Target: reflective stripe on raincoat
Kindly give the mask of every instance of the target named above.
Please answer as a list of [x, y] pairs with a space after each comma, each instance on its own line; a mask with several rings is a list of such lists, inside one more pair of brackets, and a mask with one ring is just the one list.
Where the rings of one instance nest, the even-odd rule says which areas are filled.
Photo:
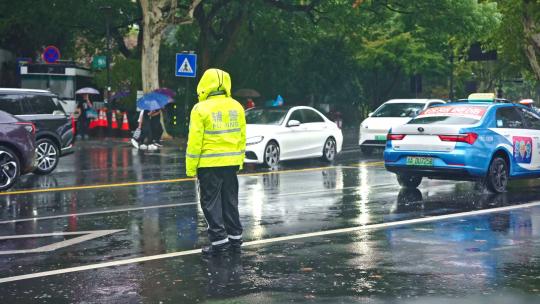
[[209, 69], [204, 73], [197, 87], [199, 102], [191, 111], [187, 150], [186, 155], [186, 176], [195, 176], [198, 168], [208, 167], [243, 166], [246, 142], [246, 125], [244, 109], [238, 102], [231, 97], [231, 80], [228, 73], [217, 69]]

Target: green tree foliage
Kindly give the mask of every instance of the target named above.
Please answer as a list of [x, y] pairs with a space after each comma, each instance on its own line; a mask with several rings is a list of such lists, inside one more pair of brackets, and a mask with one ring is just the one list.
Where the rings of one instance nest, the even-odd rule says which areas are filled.
[[[136, 107], [136, 92], [142, 87], [141, 70], [141, 64], [140, 60], [136, 59], [118, 57], [111, 69], [111, 76], [112, 92], [129, 91], [130, 95], [118, 101], [118, 105], [121, 109], [128, 110], [134, 110]], [[100, 87], [106, 87], [107, 83], [107, 76], [105, 71], [102, 71], [96, 74], [96, 84]]]
[[[408, 77], [415, 74], [449, 75], [449, 55], [451, 51], [462, 52], [473, 42], [483, 40], [499, 22], [500, 17], [495, 4], [470, 0], [412, 1], [365, 1], [356, 9], [351, 8], [352, 1], [333, 0], [318, 4], [310, 14], [280, 10], [269, 10], [264, 1], [252, 1], [247, 14], [247, 18], [235, 52], [227, 62], [219, 64], [232, 70], [237, 77], [237, 85], [257, 88], [270, 98], [280, 93], [300, 102], [308, 101], [337, 103], [341, 102], [350, 103], [361, 99], [375, 105], [394, 95], [407, 95]], [[215, 47], [218, 51], [224, 48], [216, 43]]]
[[[450, 74], [450, 54], [454, 54], [456, 61], [456, 76], [465, 79], [471, 74], [471, 68], [466, 68], [464, 55], [472, 42], [484, 42], [498, 24], [501, 17], [495, 3], [484, 1], [480, 2], [473, 0], [363, 1], [355, 8], [350, 7], [356, 1], [344, 0], [316, 1], [232, 1], [210, 0], [202, 3], [195, 12], [196, 24], [180, 27], [176, 35], [177, 40], [167, 40], [173, 50], [196, 50], [199, 55], [199, 65], [203, 67], [220, 67], [229, 70], [233, 77], [233, 90], [243, 88], [253, 88], [261, 92], [263, 97], [255, 101], [260, 104], [281, 94], [288, 104], [315, 104], [327, 103], [339, 106], [373, 108], [385, 100], [395, 97], [415, 97], [410, 88], [410, 76], [417, 74], [423, 75], [424, 89], [420, 96], [431, 97], [443, 97], [448, 94], [448, 78]], [[184, 83], [166, 75], [165, 83], [182, 91]], [[283, 2], [286, 7], [275, 7], [272, 2]], [[457, 79], [458, 88], [463, 89], [461, 79]], [[304, 10], [289, 5], [304, 5]]]
[[473, 42], [481, 41], [490, 35], [492, 30], [499, 22], [500, 17], [495, 4], [486, 2], [482, 3], [472, 0], [442, 1], [414, 1], [409, 2], [397, 1], [373, 1], [358, 7], [365, 12], [364, 17], [370, 18], [371, 22], [364, 29], [360, 38], [357, 56], [363, 68], [364, 81], [373, 106], [393, 96], [412, 96], [405, 89], [408, 77], [415, 74], [429, 76], [440, 81], [422, 94], [427, 97], [442, 97], [438, 88], [446, 85], [446, 80], [450, 73], [450, 55], [464, 59], [463, 55]]
[[[137, 3], [129, 0], [90, 0], [86, 1], [70, 0], [57, 0], [43, 1], [19, 0], [17, 1], [0, 1], [0, 47], [10, 50], [18, 56], [37, 57], [43, 47], [49, 45], [55, 45], [59, 47], [64, 58], [75, 58], [95, 53], [95, 49], [105, 49], [106, 12], [99, 8], [107, 6], [111, 7], [111, 33], [116, 42], [115, 46], [122, 47], [123, 39], [121, 39], [128, 29], [128, 26], [141, 20]], [[80, 51], [85, 46], [86, 53]]]
[[[230, 71], [233, 78], [233, 91], [242, 88], [254, 88], [264, 96], [256, 101], [258, 105], [281, 94], [288, 104], [332, 104], [351, 113], [360, 108], [367, 112], [389, 98], [426, 97], [444, 97], [448, 95], [448, 80], [451, 73], [450, 57], [454, 58], [453, 70], [458, 96], [464, 96], [466, 81], [477, 80], [480, 89], [491, 90], [504, 79], [520, 74], [534, 75], [531, 57], [525, 49], [535, 46], [535, 33], [539, 32], [537, 23], [529, 23], [528, 33], [524, 22], [540, 20], [539, 0], [326, 0], [204, 0], [194, 9], [193, 24], [177, 26], [172, 23], [164, 28], [159, 57], [159, 86], [171, 88], [180, 93], [177, 97], [178, 109], [185, 109], [185, 99], [194, 102], [195, 79], [187, 81], [174, 77], [174, 53], [192, 49], [199, 54], [199, 77], [206, 67], [219, 67]], [[105, 14], [99, 7], [110, 4], [114, 43], [113, 85], [115, 90], [121, 89], [128, 78], [130, 87], [141, 89], [136, 69], [144, 30], [140, 2], [128, 0], [94, 0], [84, 1], [64, 0], [36, 1], [23, 0], [0, 4], [0, 46], [13, 50], [19, 55], [30, 56], [46, 44], [58, 44], [63, 52], [81, 57], [98, 53], [105, 48]], [[498, 49], [499, 62], [467, 62], [467, 51], [473, 42], [480, 42], [485, 49]], [[130, 51], [123, 43], [123, 38], [134, 23], [139, 30], [139, 47]], [[411, 78], [415, 75], [422, 75], [422, 93], [410, 91]], [[183, 0], [176, 2], [177, 12], [184, 12], [192, 1]], [[177, 13], [171, 20], [183, 17], [183, 13]]]
[[527, 78], [535, 78], [537, 82], [540, 82], [540, 0], [498, 0], [497, 2], [503, 17], [502, 23], [494, 36], [495, 44], [501, 47], [499, 49], [504, 72], [515, 75], [523, 74]]

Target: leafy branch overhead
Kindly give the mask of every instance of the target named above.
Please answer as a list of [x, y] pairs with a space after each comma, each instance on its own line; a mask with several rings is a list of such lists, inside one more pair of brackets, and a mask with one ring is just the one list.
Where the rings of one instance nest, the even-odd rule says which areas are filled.
[[[162, 86], [174, 87], [180, 92], [194, 91], [174, 76], [174, 54], [182, 50], [198, 52], [198, 71], [211, 67], [219, 67], [230, 71], [236, 87], [256, 88], [266, 98], [272, 98], [279, 94], [296, 103], [325, 103], [372, 107], [391, 97], [409, 97], [419, 95], [427, 97], [448, 97], [449, 76], [455, 77], [457, 95], [465, 94], [465, 83], [478, 82], [481, 89], [493, 90], [505, 79], [525, 78], [531, 81], [540, 79], [540, 4], [537, 0], [294, 0], [61, 0], [39, 1], [0, 1], [0, 45], [20, 57], [37, 58], [44, 46], [54, 44], [60, 48], [64, 59], [70, 58], [88, 63], [92, 56], [104, 52], [106, 15], [99, 7], [110, 6], [113, 65], [114, 80], [128, 87], [140, 86], [146, 91]], [[471, 63], [465, 60], [472, 43], [480, 44], [484, 50], [497, 50], [498, 61]], [[424, 85], [421, 92], [411, 91], [410, 81], [421, 76]], [[122, 81], [121, 77], [131, 77], [135, 72], [139, 78]], [[141, 71], [127, 72], [138, 63]]]

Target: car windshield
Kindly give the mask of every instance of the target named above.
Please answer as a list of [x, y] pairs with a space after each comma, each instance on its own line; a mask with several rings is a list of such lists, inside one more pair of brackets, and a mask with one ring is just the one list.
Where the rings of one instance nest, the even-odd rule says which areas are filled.
[[411, 120], [408, 124], [431, 124], [454, 125], [468, 125], [478, 123], [482, 118], [486, 112], [487, 108], [480, 106], [440, 106], [426, 109], [415, 118]]
[[246, 112], [246, 124], [259, 124], [274, 125], [278, 125], [282, 123], [289, 109], [277, 108], [270, 109], [251, 109]]
[[417, 115], [423, 108], [425, 104], [419, 103], [385, 103], [377, 110], [373, 113], [372, 117], [413, 117]]

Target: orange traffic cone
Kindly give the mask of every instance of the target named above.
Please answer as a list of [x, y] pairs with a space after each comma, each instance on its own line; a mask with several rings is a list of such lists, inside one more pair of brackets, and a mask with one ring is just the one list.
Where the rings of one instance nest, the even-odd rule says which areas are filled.
[[121, 127], [121, 136], [126, 137], [131, 137], [130, 129], [128, 120], [126, 112], [123, 112], [123, 119]]
[[127, 114], [125, 111], [123, 114], [123, 120], [121, 128], [122, 131], [128, 131], [130, 130], [128, 121]]
[[97, 127], [98, 120], [96, 119], [98, 118], [91, 118], [89, 124], [89, 129], [93, 129]]
[[75, 136], [77, 131], [76, 128], [76, 122], [74, 117], [72, 115], [71, 119], [71, 123], [72, 131], [73, 136]]
[[98, 113], [95, 124], [96, 127], [103, 127], [102, 114], [102, 110], [98, 110]]
[[113, 111], [111, 117], [112, 115], [111, 122], [111, 129], [115, 130], [118, 129], [118, 125], [116, 117], [116, 111]]
[[102, 109], [100, 112], [101, 118], [101, 126], [106, 128], [107, 126], [108, 128], [108, 121], [107, 117], [106, 110]]

